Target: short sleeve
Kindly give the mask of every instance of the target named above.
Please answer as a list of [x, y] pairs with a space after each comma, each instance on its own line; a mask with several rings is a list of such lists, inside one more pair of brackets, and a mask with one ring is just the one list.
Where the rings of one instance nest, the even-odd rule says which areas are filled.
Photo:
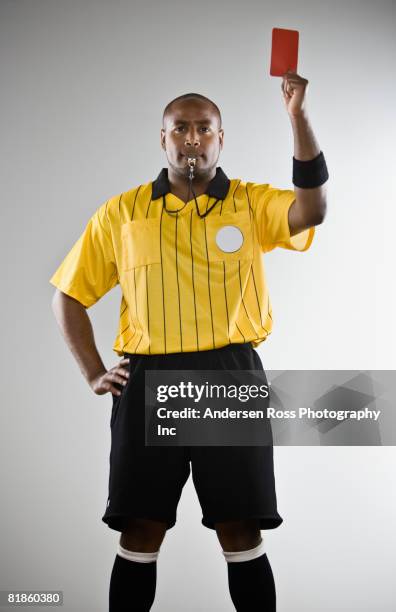
[[88, 222], [83, 233], [75, 243], [51, 278], [49, 282], [63, 292], [79, 301], [88, 309], [119, 282], [110, 228], [106, 210], [107, 202], [95, 212]]
[[291, 190], [278, 189], [269, 184], [263, 184], [253, 183], [248, 186], [251, 196], [251, 203], [254, 213], [260, 246], [264, 252], [270, 251], [276, 247], [299, 251], [306, 251], [311, 245], [316, 228], [312, 227], [291, 237], [288, 219], [289, 210], [296, 197], [295, 191]]

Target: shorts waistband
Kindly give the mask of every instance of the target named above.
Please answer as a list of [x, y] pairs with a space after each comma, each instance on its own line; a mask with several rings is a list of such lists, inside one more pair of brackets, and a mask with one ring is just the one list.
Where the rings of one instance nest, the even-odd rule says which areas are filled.
[[124, 353], [124, 357], [140, 357], [149, 359], [154, 357], [158, 358], [159, 357], [184, 356], [189, 355], [201, 355], [228, 352], [245, 352], [249, 351], [254, 350], [250, 341], [245, 343], [232, 343], [218, 348], [199, 351], [188, 351], [178, 352], [159, 354], [150, 354], [128, 353]]

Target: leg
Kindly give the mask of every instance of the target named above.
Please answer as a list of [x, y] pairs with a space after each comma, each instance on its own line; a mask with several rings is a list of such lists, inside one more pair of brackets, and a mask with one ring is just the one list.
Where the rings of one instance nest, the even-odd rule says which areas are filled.
[[227, 563], [229, 586], [231, 598], [237, 612], [276, 612], [276, 600], [275, 585], [271, 567], [264, 551], [258, 519], [246, 519], [246, 520], [215, 523], [215, 529]]
[[259, 525], [259, 521], [256, 519], [246, 519], [248, 520], [233, 521], [229, 521], [215, 524], [216, 533], [223, 550], [228, 551], [238, 551], [251, 549], [259, 545], [262, 540]]
[[158, 551], [163, 540], [167, 529], [167, 524], [160, 522], [144, 519], [130, 519], [127, 528], [121, 533], [120, 544], [123, 548], [130, 550], [142, 552], [154, 552]]
[[127, 527], [121, 534], [119, 545], [111, 576], [109, 598], [109, 612], [131, 612], [135, 610], [141, 612], [149, 611], [154, 601], [156, 586], [156, 563], [160, 547], [165, 535], [168, 524], [149, 520], [133, 518], [129, 520]]
[[[183, 487], [190, 473], [189, 453], [187, 447], [145, 446], [145, 373], [149, 370], [171, 369], [174, 364], [172, 355], [146, 355], [130, 354], [130, 377], [119, 398], [114, 401], [111, 423], [111, 439], [109, 489], [106, 510], [102, 520], [111, 528], [121, 533], [110, 585], [110, 612], [144, 612], [150, 609], [155, 596], [157, 555], [166, 531], [176, 523], [176, 511]], [[177, 369], [184, 367], [178, 363]]]

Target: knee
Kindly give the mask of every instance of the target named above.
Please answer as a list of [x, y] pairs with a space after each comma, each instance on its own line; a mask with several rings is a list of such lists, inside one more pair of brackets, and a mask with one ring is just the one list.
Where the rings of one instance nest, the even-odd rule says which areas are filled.
[[131, 551], [145, 553], [153, 553], [158, 551], [164, 538], [168, 524], [144, 519], [130, 519], [126, 528], [122, 531], [119, 543], [121, 548]]
[[257, 547], [262, 541], [258, 519], [246, 519], [248, 520], [234, 521], [230, 521], [219, 523], [215, 523], [215, 527], [218, 539], [224, 551], [234, 552], [241, 551], [245, 551]]

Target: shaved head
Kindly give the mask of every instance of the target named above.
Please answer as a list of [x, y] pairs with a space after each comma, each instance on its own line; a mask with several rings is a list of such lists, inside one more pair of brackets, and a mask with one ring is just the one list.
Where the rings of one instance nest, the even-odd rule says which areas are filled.
[[187, 93], [177, 97], [169, 102], [165, 108], [163, 114], [163, 126], [165, 126], [167, 116], [171, 113], [174, 107], [178, 102], [182, 102], [186, 100], [192, 99], [201, 102], [203, 102], [210, 106], [212, 110], [216, 115], [218, 119], [218, 127], [221, 128], [222, 122], [221, 114], [219, 109], [213, 101], [206, 97], [200, 94], [196, 93]]

